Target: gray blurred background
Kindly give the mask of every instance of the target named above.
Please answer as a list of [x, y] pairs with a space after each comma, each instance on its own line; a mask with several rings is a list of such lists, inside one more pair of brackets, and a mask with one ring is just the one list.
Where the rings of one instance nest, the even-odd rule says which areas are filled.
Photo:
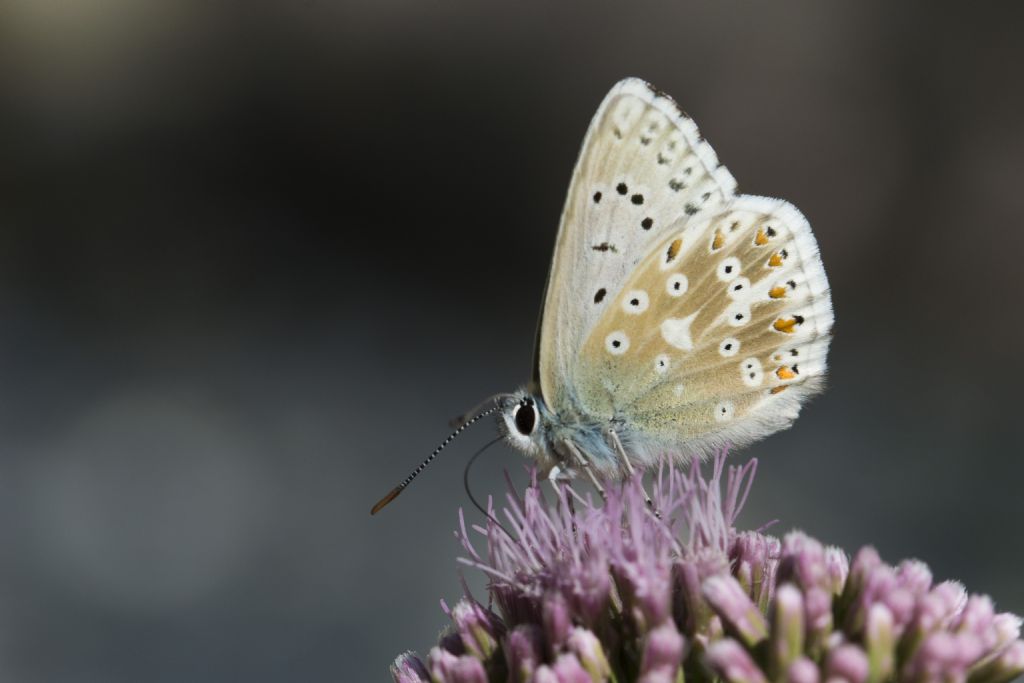
[[[746, 192], [787, 197], [805, 211], [816, 231], [833, 287], [837, 322], [829, 390], [806, 409], [795, 428], [746, 450], [763, 464], [743, 523], [799, 527], [849, 550], [874, 542], [888, 560], [921, 556], [940, 578], [959, 578], [1006, 609], [1024, 613], [1020, 514], [1022, 345], [1024, 111], [1022, 21], [1010, 4], [907, 2], [426, 3], [409, 0], [205, 2], [109, 0], [6, 0], [0, 14], [0, 681], [385, 681], [388, 661], [403, 648], [426, 650], [445, 621], [437, 599], [458, 597], [456, 526], [465, 459], [494, 433], [490, 424], [465, 435], [391, 508], [371, 520], [368, 507], [447, 435], [446, 421], [488, 394], [515, 387], [529, 377], [535, 319], [566, 185], [587, 123], [608, 87], [626, 75], [642, 76], [673, 95], [699, 124]], [[504, 467], [523, 477], [520, 457], [495, 448], [472, 473], [477, 493], [501, 492]]]

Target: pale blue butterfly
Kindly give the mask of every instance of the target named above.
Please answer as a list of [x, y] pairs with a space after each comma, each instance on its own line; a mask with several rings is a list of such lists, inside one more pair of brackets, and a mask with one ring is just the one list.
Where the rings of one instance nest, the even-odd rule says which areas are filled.
[[534, 376], [527, 389], [492, 397], [464, 419], [458, 429], [373, 509], [374, 513], [395, 498], [453, 438], [479, 419], [497, 412], [504, 440], [531, 457], [552, 477], [586, 472], [600, 489], [598, 478], [624, 477], [665, 457], [682, 462], [727, 445], [742, 446], [791, 425], [805, 400], [822, 389], [833, 317], [828, 283], [814, 236], [801, 212], [783, 200], [736, 194], [736, 183], [694, 124], [671, 99], [637, 78], [616, 83], [600, 106], [585, 137], [561, 219], [538, 332]]

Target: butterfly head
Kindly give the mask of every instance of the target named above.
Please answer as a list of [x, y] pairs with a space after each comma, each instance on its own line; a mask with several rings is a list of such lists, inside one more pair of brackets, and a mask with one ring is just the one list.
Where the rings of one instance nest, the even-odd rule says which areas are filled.
[[551, 415], [541, 398], [524, 391], [508, 395], [501, 399], [499, 410], [500, 417], [499, 426], [508, 444], [530, 457], [541, 459], [547, 454], [547, 437]]

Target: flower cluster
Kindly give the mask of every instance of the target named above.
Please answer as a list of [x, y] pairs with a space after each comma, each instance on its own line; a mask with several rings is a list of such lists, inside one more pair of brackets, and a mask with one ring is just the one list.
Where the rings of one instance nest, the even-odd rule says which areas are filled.
[[[714, 460], [711, 476], [705, 479], [696, 463], [686, 473], [665, 467], [655, 481], [652, 506], [647, 504], [640, 479], [606, 487], [607, 499], [600, 505], [562, 485], [549, 504], [536, 480], [519, 496], [511, 486], [500, 524], [492, 510], [486, 526], [468, 529], [462, 515], [457, 535], [468, 555], [460, 560], [489, 574], [491, 610], [467, 596], [450, 611], [452, 626], [424, 662], [408, 652], [396, 660], [391, 671], [396, 682], [481, 683], [491, 682], [546, 683], [726, 681], [730, 683], [879, 683], [884, 681], [998, 683], [1024, 673], [1024, 641], [1020, 641], [1020, 618], [995, 611], [989, 597], [968, 594], [958, 582], [934, 583], [928, 567], [917, 560], [889, 566], [868, 546], [849, 560], [843, 552], [795, 531], [780, 539], [755, 531], [738, 532], [733, 525], [752, 483], [756, 461], [726, 470], [723, 453]], [[486, 553], [479, 552], [474, 535], [486, 541]]]

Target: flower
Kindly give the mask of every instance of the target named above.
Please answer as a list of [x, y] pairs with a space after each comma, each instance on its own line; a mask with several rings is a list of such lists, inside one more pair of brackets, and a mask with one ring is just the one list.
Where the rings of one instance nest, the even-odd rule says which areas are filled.
[[910, 560], [891, 567], [870, 547], [861, 548], [852, 558], [796, 530], [778, 539], [759, 531], [738, 531], [734, 524], [750, 490], [757, 462], [726, 468], [724, 452], [714, 458], [708, 478], [696, 462], [686, 471], [663, 467], [658, 474], [649, 507], [639, 477], [620, 484], [605, 482], [606, 500], [598, 504], [563, 484], [548, 502], [536, 477], [520, 496], [511, 485], [500, 521], [492, 507], [486, 525], [468, 528], [461, 511], [457, 536], [466, 554], [459, 561], [488, 574], [491, 610], [467, 595], [449, 612], [453, 623], [424, 662], [405, 652], [391, 667], [397, 683], [505, 683], [672, 683], [722, 680], [728, 683], [835, 683], [928, 682], [1003, 683], [1024, 672], [1024, 642], [1020, 638], [1021, 618], [996, 611], [989, 597], [969, 594], [960, 583], [935, 581], [925, 563]]

